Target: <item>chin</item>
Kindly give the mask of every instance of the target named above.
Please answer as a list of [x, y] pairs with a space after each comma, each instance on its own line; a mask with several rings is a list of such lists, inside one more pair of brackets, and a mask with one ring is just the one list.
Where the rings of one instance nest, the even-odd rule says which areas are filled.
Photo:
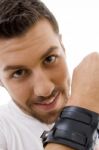
[[61, 111], [61, 110], [56, 111], [58, 112], [54, 111], [56, 112], [50, 112], [48, 115], [38, 118], [41, 122], [48, 124], [51, 124], [55, 122], [55, 120], [56, 122], [59, 116]]
[[55, 122], [58, 118], [63, 108], [63, 106], [57, 108], [54, 110], [52, 110], [48, 112], [43, 111], [45, 112], [41, 112], [39, 111], [40, 112], [32, 110], [31, 115], [37, 119], [41, 122], [48, 124], [51, 124]]
[[56, 121], [58, 117], [57, 118], [53, 118], [47, 119], [49, 118], [45, 119], [41, 120], [43, 119], [39, 119], [42, 123], [51, 124], [55, 123], [55, 121]]

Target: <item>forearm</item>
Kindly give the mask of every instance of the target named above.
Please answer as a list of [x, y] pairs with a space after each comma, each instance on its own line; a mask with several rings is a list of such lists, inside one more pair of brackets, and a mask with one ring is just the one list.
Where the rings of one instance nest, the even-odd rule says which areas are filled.
[[[55, 124], [55, 125], [50, 132], [44, 142], [44, 145], [48, 144], [45, 150], [60, 150], [58, 149], [65, 150], [70, 150], [77, 149], [81, 150], [80, 149], [84, 150], [84, 149], [88, 148], [88, 150], [91, 148], [95, 147], [94, 143], [95, 143], [97, 135], [97, 129], [99, 117], [98, 114], [92, 111], [80, 107], [76, 107], [73, 106], [69, 107], [65, 107], [62, 112], [59, 119]], [[50, 142], [55, 143], [57, 144], [50, 144]], [[48, 134], [45, 134], [45, 138], [46, 136]], [[60, 145], [56, 143], [61, 143]], [[68, 144], [68, 148], [67, 146]], [[62, 144], [64, 145], [61, 145]]]
[[50, 144], [48, 144], [45, 148], [45, 150], [75, 150], [66, 146], [52, 143]]

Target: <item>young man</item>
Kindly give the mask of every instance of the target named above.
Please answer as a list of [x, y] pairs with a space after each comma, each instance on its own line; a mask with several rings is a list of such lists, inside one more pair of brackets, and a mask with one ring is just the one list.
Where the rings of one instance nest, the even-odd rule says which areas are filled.
[[42, 142], [40, 137], [44, 130], [49, 130], [54, 122], [58, 117], [60, 112], [67, 102], [69, 90], [69, 78], [67, 66], [65, 56], [65, 51], [60, 37], [57, 23], [54, 17], [50, 11], [46, 7], [43, 3], [37, 0], [16, 0], [18, 1], [10, 0], [0, 1], [0, 80], [1, 84], [9, 93], [13, 100], [7, 106], [0, 108], [0, 148], [10, 150], [33, 150], [43, 150]]
[[0, 2], [0, 81], [1, 85], [7, 90], [12, 98], [12, 100], [7, 106], [1, 107], [0, 112], [0, 149], [5, 150], [43, 150], [43, 146], [40, 137], [44, 130], [49, 130], [57, 119], [60, 113], [66, 104], [69, 97], [69, 77], [65, 54], [64, 46], [63, 46], [57, 23], [53, 15], [40, 0], [16, 0], [18, 1], [10, 0], [4, 0]]

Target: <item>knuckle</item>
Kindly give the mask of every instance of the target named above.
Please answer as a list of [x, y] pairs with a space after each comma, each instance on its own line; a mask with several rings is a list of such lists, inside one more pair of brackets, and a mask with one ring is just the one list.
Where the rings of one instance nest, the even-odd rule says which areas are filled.
[[99, 53], [97, 52], [93, 52], [92, 54], [91, 52], [91, 57], [94, 58], [99, 58]]
[[84, 60], [91, 62], [90, 61], [92, 62], [93, 61], [99, 61], [99, 53], [97, 52], [93, 52], [91, 53], [84, 58]]

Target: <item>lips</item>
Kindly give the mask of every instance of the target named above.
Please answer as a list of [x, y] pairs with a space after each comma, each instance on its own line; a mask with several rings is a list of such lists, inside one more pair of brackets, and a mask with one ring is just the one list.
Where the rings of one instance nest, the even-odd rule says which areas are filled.
[[56, 105], [58, 98], [60, 94], [60, 92], [57, 92], [54, 97], [53, 97], [49, 99], [47, 99], [44, 101], [36, 104], [36, 107], [38, 107], [44, 110], [46, 110], [53, 109]]
[[52, 98], [41, 103], [39, 104], [43, 105], [47, 105], [53, 103], [56, 97]]

